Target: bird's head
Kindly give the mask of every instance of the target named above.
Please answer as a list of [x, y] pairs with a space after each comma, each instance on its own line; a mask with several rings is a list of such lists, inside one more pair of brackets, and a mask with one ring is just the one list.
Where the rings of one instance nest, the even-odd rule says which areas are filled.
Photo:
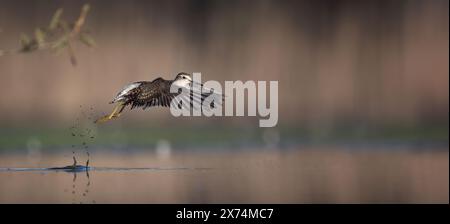
[[187, 82], [192, 82], [192, 79], [190, 74], [183, 72], [180, 73], [179, 72], [175, 78], [175, 81], [182, 80], [189, 81]]
[[188, 88], [193, 85], [192, 84], [193, 81], [190, 75], [190, 74], [184, 72], [178, 73], [174, 80], [173, 84], [177, 86], [182, 87]]

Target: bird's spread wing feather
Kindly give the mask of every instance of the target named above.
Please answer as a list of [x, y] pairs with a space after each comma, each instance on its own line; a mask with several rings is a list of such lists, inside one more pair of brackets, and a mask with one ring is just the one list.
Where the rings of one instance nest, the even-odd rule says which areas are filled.
[[[170, 93], [170, 88], [173, 82], [169, 80], [165, 80], [161, 78], [158, 78], [150, 82], [144, 81], [139, 83], [137, 87], [132, 89], [127, 93], [126, 98], [125, 105], [131, 105], [131, 109], [138, 107], [143, 107], [143, 109], [150, 107], [157, 106], [170, 107], [173, 99], [179, 94], [177, 93]], [[201, 109], [194, 107], [200, 105], [205, 99], [207, 97], [211, 95], [218, 95], [214, 97], [217, 99], [222, 99], [222, 100], [216, 100], [215, 105], [211, 104], [212, 108], [213, 106], [222, 104], [223, 97], [223, 94], [214, 93], [213, 91], [209, 92], [201, 92], [202, 86], [198, 89], [195, 88], [191, 89], [190, 95], [183, 98], [184, 102], [189, 102], [190, 106], [196, 109]], [[196, 102], [195, 104], [192, 102]]]
[[171, 101], [175, 96], [174, 94], [170, 93], [170, 89], [171, 81], [166, 80], [159, 78], [151, 82], [141, 82], [141, 85], [131, 91], [125, 104], [130, 105], [132, 109], [135, 107], [143, 107], [144, 109], [148, 107], [157, 106], [169, 107]]

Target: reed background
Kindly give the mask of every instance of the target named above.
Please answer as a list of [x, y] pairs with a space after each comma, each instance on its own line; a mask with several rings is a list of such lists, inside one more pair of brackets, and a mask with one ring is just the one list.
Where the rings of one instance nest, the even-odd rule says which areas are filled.
[[[86, 25], [99, 45], [94, 49], [76, 45], [76, 54], [79, 58], [79, 65], [73, 68], [65, 54], [57, 56], [45, 52], [4, 56], [0, 59], [0, 75], [2, 123], [14, 124], [40, 121], [45, 124], [71, 120], [79, 105], [95, 105], [97, 109], [110, 110], [108, 102], [123, 85], [136, 80], [151, 80], [157, 77], [172, 78], [178, 71], [201, 72], [204, 79], [225, 80], [279, 80], [280, 125], [297, 124], [313, 128], [319, 125], [327, 127], [342, 123], [359, 126], [372, 125], [394, 125], [416, 126], [433, 124], [440, 125], [448, 122], [448, 2], [439, 0], [425, 1], [241, 1], [172, 1], [159, 1], [88, 1], [92, 7]], [[21, 33], [33, 33], [36, 26], [46, 26], [55, 10], [64, 7], [64, 17], [72, 21], [76, 19], [84, 1], [9, 1], [1, 0], [0, 5], [0, 49], [16, 48]], [[139, 113], [128, 116], [127, 120], [151, 121], [158, 120], [169, 122], [174, 119], [165, 111], [157, 110], [150, 113]], [[247, 125], [243, 118], [238, 118], [230, 124]], [[221, 125], [230, 125], [229, 119], [221, 119], [216, 122]]]

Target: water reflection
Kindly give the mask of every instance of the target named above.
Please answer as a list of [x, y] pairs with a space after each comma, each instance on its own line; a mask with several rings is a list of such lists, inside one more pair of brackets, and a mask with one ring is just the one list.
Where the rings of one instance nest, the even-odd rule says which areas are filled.
[[[62, 172], [65, 173], [72, 174], [72, 181], [71, 192], [66, 188], [62, 191], [66, 194], [70, 194], [72, 204], [76, 204], [97, 203], [95, 199], [89, 195], [90, 191], [91, 184], [92, 178], [90, 173], [95, 172], [105, 172], [114, 173], [126, 171], [127, 172], [152, 171], [185, 171], [189, 170], [194, 171], [199, 171], [212, 170], [212, 168], [198, 168], [176, 167], [169, 168], [153, 167], [136, 167], [132, 168], [122, 167], [89, 167], [87, 162], [86, 166], [80, 165], [76, 165], [76, 160], [74, 156], [74, 164], [69, 166], [60, 167], [40, 168], [0, 168], [0, 172], [6, 172], [10, 173], [21, 172], [30, 172], [32, 173], [37, 172], [41, 174], [53, 174]], [[85, 180], [86, 182], [83, 189], [79, 187]], [[83, 176], [86, 178], [79, 178]]]
[[50, 165], [61, 163], [63, 156], [47, 154], [42, 164], [51, 164], [46, 168], [25, 167], [21, 168], [12, 168], [14, 164], [25, 164], [20, 161], [28, 161], [22, 156], [0, 156], [0, 165], [9, 167], [0, 168], [0, 203], [197, 203], [384, 203], [448, 203], [448, 149], [422, 152], [412, 151], [365, 151], [361, 152], [315, 148], [310, 150], [281, 152], [277, 151], [256, 151], [229, 153], [175, 153], [169, 158], [162, 159], [155, 154], [149, 153], [119, 154], [108, 153], [95, 155], [95, 162], [91, 161], [90, 167], [71, 164], [69, 169]]
[[[67, 170], [64, 172], [68, 172], [73, 173], [72, 188], [72, 202], [73, 204], [78, 203], [82, 204], [83, 203], [83, 199], [89, 199], [88, 195], [89, 191], [89, 188], [91, 184], [90, 179], [89, 173], [89, 169], [86, 169], [85, 172], [87, 180], [87, 182], [84, 188], [84, 190], [82, 194], [83, 198], [79, 201], [77, 201], [78, 192], [77, 191], [77, 182], [76, 184], [77, 178], [77, 173], [83, 171]], [[94, 203], [95, 203], [95, 200], [91, 200], [93, 201], [88, 201]]]

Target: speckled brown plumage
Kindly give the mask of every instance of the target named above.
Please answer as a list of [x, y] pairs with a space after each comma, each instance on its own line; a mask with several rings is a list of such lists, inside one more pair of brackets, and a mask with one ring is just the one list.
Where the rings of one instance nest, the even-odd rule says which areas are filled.
[[143, 107], [143, 109], [153, 106], [158, 106], [169, 107], [171, 100], [177, 95], [170, 92], [170, 87], [173, 81], [169, 80], [165, 80], [161, 78], [158, 78], [150, 82], [146, 81], [136, 82], [140, 84], [137, 88], [132, 89], [125, 97], [126, 97], [125, 105], [131, 105], [131, 109], [138, 107]]

